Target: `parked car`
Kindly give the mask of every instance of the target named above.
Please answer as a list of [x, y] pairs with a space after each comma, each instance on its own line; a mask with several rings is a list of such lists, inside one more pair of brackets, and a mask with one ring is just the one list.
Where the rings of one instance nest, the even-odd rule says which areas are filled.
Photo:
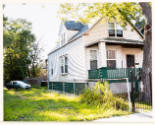
[[17, 88], [30, 89], [31, 87], [31, 85], [26, 83], [22, 81], [10, 81], [10, 82], [6, 84], [6, 86], [9, 90], [9, 88], [13, 88], [17, 89]]

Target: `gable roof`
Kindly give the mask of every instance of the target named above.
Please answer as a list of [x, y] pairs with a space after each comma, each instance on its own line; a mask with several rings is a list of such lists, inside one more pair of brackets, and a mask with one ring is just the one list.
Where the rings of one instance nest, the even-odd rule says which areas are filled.
[[[65, 27], [67, 27], [65, 28], [69, 30], [80, 31], [78, 32], [69, 39], [67, 44], [64, 45], [51, 51], [48, 55], [49, 55], [59, 49], [60, 49], [65, 46], [71, 42], [72, 42], [77, 39], [81, 37], [81, 36], [87, 32], [88, 32], [95, 27], [96, 24], [97, 26], [97, 22], [98, 23], [103, 19], [102, 18], [98, 19], [89, 29], [87, 24], [82, 24], [82, 23], [78, 21], [79, 22], [72, 21], [74, 20], [68, 21], [67, 20], [64, 24]], [[128, 22], [138, 34], [138, 36], [139, 34], [141, 38], [143, 38], [143, 34], [141, 34], [138, 28], [129, 21]], [[138, 45], [139, 43], [138, 41], [132, 41], [132, 45], [133, 44], [137, 44], [133, 42], [138, 42]], [[143, 44], [141, 45], [145, 44], [140, 42], [140, 44]], [[117, 41], [117, 39], [114, 40]], [[122, 41], [123, 40], [119, 41], [122, 42]], [[131, 40], [129, 40], [130, 41], [131, 43]], [[127, 42], [126, 43], [127, 45]]]
[[67, 23], [65, 26], [67, 25], [66, 29], [68, 26], [68, 30], [75, 30], [75, 29], [79, 31], [69, 39], [67, 43], [62, 46], [58, 48], [53, 49], [48, 55], [49, 55], [54, 52], [58, 50], [67, 45], [73, 41], [79, 38], [89, 29], [88, 25], [85, 25], [81, 23], [80, 25], [80, 22], [77, 23], [73, 21], [74, 22], [71, 21], [67, 21], [72, 23]]

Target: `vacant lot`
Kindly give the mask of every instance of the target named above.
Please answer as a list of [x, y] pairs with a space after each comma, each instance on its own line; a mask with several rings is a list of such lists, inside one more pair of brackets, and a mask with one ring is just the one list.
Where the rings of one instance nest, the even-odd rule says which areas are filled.
[[129, 114], [129, 112], [119, 110], [111, 109], [107, 109], [107, 110], [100, 108], [95, 107], [86, 105], [86, 104], [80, 102], [80, 100], [79, 96], [68, 96], [66, 95], [48, 91], [46, 88], [39, 89], [35, 88], [30, 89], [32, 90], [9, 90], [5, 89], [4, 92], [4, 120], [7, 121], [76, 121], [91, 120], [95, 120], [95, 119], [108, 117]]

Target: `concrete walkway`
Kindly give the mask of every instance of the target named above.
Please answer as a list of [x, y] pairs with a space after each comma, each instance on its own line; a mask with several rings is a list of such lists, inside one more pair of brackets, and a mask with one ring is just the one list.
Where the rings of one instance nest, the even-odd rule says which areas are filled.
[[104, 118], [96, 120], [93, 121], [96, 122], [128, 122], [126, 121], [131, 122], [141, 122], [150, 121], [151, 122], [153, 120], [152, 117], [153, 114], [152, 111], [148, 111], [146, 112], [136, 113], [124, 116], [117, 116], [109, 118]]

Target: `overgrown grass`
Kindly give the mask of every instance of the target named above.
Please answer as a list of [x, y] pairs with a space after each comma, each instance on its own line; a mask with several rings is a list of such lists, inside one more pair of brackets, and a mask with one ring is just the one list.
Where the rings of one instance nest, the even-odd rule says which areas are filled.
[[109, 83], [108, 82], [104, 82], [104, 86], [102, 83], [98, 82], [97, 82], [94, 88], [87, 88], [81, 95], [81, 101], [87, 103], [89, 105], [91, 105], [105, 109], [115, 108], [115, 109], [119, 110], [119, 109], [128, 111], [129, 109], [128, 103], [123, 99], [118, 97], [115, 97], [112, 93], [112, 92], [109, 87]]
[[36, 88], [32, 88], [31, 90], [9, 90], [5, 89], [4, 92], [4, 120], [7, 121], [75, 121], [94, 120], [100, 118], [104, 118], [113, 116], [126, 115], [130, 113], [127, 111], [117, 110], [113, 108], [107, 109], [97, 107], [95, 106], [85, 104], [87, 103], [82, 103], [79, 96], [68, 96], [66, 95], [48, 91], [45, 87], [40, 89]]

